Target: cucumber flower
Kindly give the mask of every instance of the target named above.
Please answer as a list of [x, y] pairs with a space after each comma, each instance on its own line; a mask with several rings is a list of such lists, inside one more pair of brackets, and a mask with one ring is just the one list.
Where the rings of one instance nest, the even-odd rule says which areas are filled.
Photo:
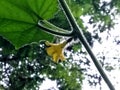
[[63, 61], [65, 60], [65, 57], [63, 53], [64, 52], [64, 48], [68, 42], [69, 42], [73, 39], [71, 38], [61, 43], [56, 44], [52, 43], [51, 43], [48, 41], [45, 42], [46, 46], [47, 46], [46, 49], [47, 54], [52, 57], [53, 61], [57, 63], [60, 61], [58, 60]]

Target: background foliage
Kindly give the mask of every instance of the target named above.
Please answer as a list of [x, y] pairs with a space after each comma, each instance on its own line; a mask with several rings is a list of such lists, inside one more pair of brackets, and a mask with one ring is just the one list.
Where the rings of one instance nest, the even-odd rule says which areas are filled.
[[[46, 79], [44, 78], [48, 78], [52, 80], [56, 80], [59, 89], [62, 90], [64, 89], [69, 90], [73, 89], [80, 90], [80, 89], [82, 85], [82, 79], [83, 81], [85, 75], [91, 78], [88, 81], [90, 85], [94, 85], [101, 84], [101, 76], [100, 76], [96, 74], [92, 74], [88, 72], [90, 65], [90, 60], [86, 57], [87, 53], [82, 49], [82, 45], [80, 46], [81, 42], [78, 42], [67, 47], [67, 51], [66, 54], [68, 57], [68, 58], [65, 62], [61, 62], [58, 64], [52, 62], [51, 58], [46, 55], [44, 42], [39, 40], [47, 40], [57, 42], [55, 41], [60, 40], [60, 37], [55, 37], [45, 32], [38, 27], [38, 20], [40, 20], [44, 19], [48, 20], [52, 23], [57, 26], [65, 29], [70, 30], [70, 26], [65, 16], [62, 11], [59, 7], [57, 1], [58, 0], [37, 0], [35, 3], [34, 0], [1, 0], [0, 5], [1, 6], [0, 11], [0, 79], [1, 89], [3, 86], [3, 90], [15, 90], [19, 89], [24, 90], [38, 90], [40, 85]], [[101, 42], [101, 37], [98, 35], [102, 32], [112, 30], [110, 29], [114, 27], [114, 20], [113, 20], [118, 13], [119, 15], [120, 3], [119, 5], [119, 0], [112, 0], [109, 2], [97, 0], [66, 0], [69, 6], [79, 25], [83, 31], [91, 47], [94, 47], [94, 40], [99, 40], [97, 41]], [[88, 24], [90, 24], [93, 28], [93, 33], [92, 33], [88, 30], [88, 26], [85, 25], [83, 17], [88, 17], [89, 21]], [[75, 55], [82, 57], [77, 61], [75, 61], [74, 56]], [[84, 64], [89, 68], [84, 68], [80, 66]], [[32, 42], [37, 42], [35, 43], [30, 43]], [[67, 55], [69, 53], [71, 55]], [[52, 39], [55, 38], [55, 40]]]

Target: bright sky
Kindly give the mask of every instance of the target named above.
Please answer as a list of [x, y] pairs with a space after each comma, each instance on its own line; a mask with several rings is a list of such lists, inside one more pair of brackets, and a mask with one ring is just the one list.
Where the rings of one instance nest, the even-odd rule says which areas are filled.
[[[110, 72], [104, 70], [110, 80], [114, 86], [116, 90], [120, 90], [120, 70], [119, 66], [120, 68], [120, 62], [119, 64], [117, 60], [119, 59], [120, 59], [120, 45], [116, 45], [115, 39], [120, 41], [120, 29], [119, 31], [120, 25], [120, 16], [116, 16], [117, 19], [113, 20], [119, 24], [116, 24], [114, 28], [109, 33], [110, 33], [109, 36], [108, 35], [107, 37], [108, 33], [106, 30], [105, 32], [100, 34], [100, 35], [102, 38], [102, 44], [100, 44], [96, 41], [94, 44], [93, 53], [94, 51], [94, 53], [97, 57], [98, 58], [100, 56], [105, 55], [106, 59], [105, 60], [106, 62], [104, 63], [109, 63], [110, 65], [114, 67], [114, 68], [115, 69]], [[81, 90], [100, 90], [100, 86], [95, 87], [85, 86], [89, 83], [84, 80], [83, 89]], [[105, 82], [104, 81], [103, 79], [102, 82], [102, 90], [109, 90], [109, 89]], [[90, 73], [94, 72], [93, 73], [97, 71], [93, 63], [93, 68], [94, 70]], [[92, 27], [90, 25], [89, 27], [91, 28], [91, 32], [92, 31]], [[112, 58], [115, 57], [118, 59], [116, 60]], [[87, 18], [89, 18], [88, 16]], [[87, 22], [86, 23], [87, 25]]]
[[[118, 60], [114, 61], [116, 60], [113, 61], [112, 57], [120, 58], [120, 47], [118, 44], [117, 46], [115, 42], [114, 41], [116, 36], [118, 41], [119, 39], [120, 41], [120, 31], [119, 29], [120, 23], [116, 25], [113, 31], [112, 29], [110, 32], [110, 35], [108, 39], [106, 40], [108, 34], [109, 33], [105, 32], [100, 35], [103, 39], [101, 40], [104, 40], [102, 44], [100, 44], [96, 41], [94, 44], [94, 46], [93, 51], [96, 56], [100, 51], [101, 53], [100, 52], [101, 56], [103, 51], [104, 53], [104, 54], [106, 57], [106, 62], [110, 63], [112, 66], [117, 65], [114, 68], [116, 69], [111, 71], [112, 72], [105, 71], [105, 72], [114, 86], [116, 90], [119, 90], [120, 88], [120, 70], [119, 68], [120, 64], [116, 61]], [[45, 82], [43, 82], [43, 84], [41, 86], [40, 90], [49, 90], [47, 89], [51, 88], [51, 90], [58, 90], [57, 87], [56, 83], [55, 81], [51, 81], [48, 79], [47, 78]], [[81, 90], [100, 90], [100, 86], [99, 85], [96, 87], [90, 87], [87, 81], [87, 78], [86, 78], [83, 83], [83, 87], [82, 85], [83, 89]], [[104, 81], [103, 79], [102, 82], [102, 90], [109, 90], [109, 89], [105, 82]], [[96, 69], [96, 68], [93, 63], [91, 63], [93, 67], [91, 68], [93, 69], [91, 73], [98, 72]]]
[[[102, 33], [101, 36], [103, 39], [104, 40], [102, 44], [100, 44], [96, 41], [94, 44], [94, 46], [93, 51], [96, 56], [100, 51], [101, 53], [100, 52], [101, 56], [103, 51], [104, 53], [104, 54], [106, 57], [106, 62], [110, 63], [112, 66], [117, 65], [114, 68], [116, 69], [111, 71], [112, 72], [105, 71], [105, 72], [116, 89], [117, 90], [119, 90], [120, 88], [120, 70], [119, 68], [120, 64], [116, 61], [118, 60], [114, 61], [113, 61], [112, 57], [120, 58], [120, 46], [118, 45], [115, 44], [117, 43], [113, 43], [116, 36], [119, 36], [117, 39], [120, 40], [120, 31], [119, 28], [120, 24], [119, 24], [115, 26], [114, 30], [111, 30], [110, 33], [110, 37], [109, 37], [107, 41], [106, 39], [108, 34], [107, 33], [107, 32]], [[52, 81], [46, 78], [46, 81], [44, 82], [43, 83], [41, 86], [40, 90], [47, 90], [51, 88], [51, 90], [58, 90], [57, 87], [56, 82], [54, 81]], [[83, 89], [81, 90], [100, 90], [100, 86], [99, 85], [96, 87], [92, 86], [94, 87], [90, 87], [87, 81], [87, 78], [86, 78], [83, 83], [83, 87], [82, 85]], [[105, 82], [104, 81], [103, 79], [102, 82], [102, 90], [109, 90], [109, 89]], [[92, 72], [90, 70], [90, 73], [95, 73], [99, 71], [96, 70], [96, 68], [93, 63], [91, 63], [93, 71], [92, 69]]]

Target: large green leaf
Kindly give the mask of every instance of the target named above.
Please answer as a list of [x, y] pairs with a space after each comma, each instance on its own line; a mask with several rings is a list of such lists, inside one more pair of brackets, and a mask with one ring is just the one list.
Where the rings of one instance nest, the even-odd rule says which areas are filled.
[[52, 40], [53, 36], [45, 32], [39, 28], [37, 26], [39, 20], [41, 19], [45, 19], [47, 20], [52, 18], [54, 14], [57, 10], [57, 0], [0, 0], [0, 7], [1, 5], [0, 12], [0, 36], [2, 36], [9, 41], [17, 48], [19, 48], [24, 45], [29, 43], [34, 42], [41, 40]]

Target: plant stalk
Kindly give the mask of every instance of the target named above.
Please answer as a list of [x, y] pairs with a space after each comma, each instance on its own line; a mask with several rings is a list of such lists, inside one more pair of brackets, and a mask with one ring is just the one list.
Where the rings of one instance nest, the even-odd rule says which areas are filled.
[[[52, 25], [49, 27], [43, 24], [43, 22], [40, 21], [40, 22], [39, 21], [37, 26], [43, 30], [49, 33], [54, 34], [54, 35], [58, 35], [58, 36], [66, 36], [66, 37], [71, 37], [73, 33], [72, 33], [72, 31], [61, 32], [63, 31], [63, 29], [59, 28], [60, 31], [56, 31], [56, 29], [58, 27], [54, 28], [56, 26], [52, 27]], [[47, 23], [48, 24], [48, 23]], [[50, 24], [49, 25], [50, 25]], [[61, 29], [61, 30], [60, 29]], [[62, 31], [61, 31], [62, 30]]]
[[83, 44], [87, 51], [94, 63], [99, 72], [106, 83], [110, 89], [111, 90], [115, 90], [114, 86], [112, 84], [107, 76], [102, 68], [102, 67], [98, 61], [97, 60], [97, 59], [93, 53], [90, 46], [87, 41], [84, 35], [83, 34], [82, 30], [80, 29], [75, 19], [68, 6], [65, 0], [58, 0], [61, 5], [62, 8], [66, 16], [69, 20], [69, 21], [71, 24], [73, 28], [73, 32], [74, 34], [72, 35], [76, 36], [77, 36], [77, 37], [81, 42]]

